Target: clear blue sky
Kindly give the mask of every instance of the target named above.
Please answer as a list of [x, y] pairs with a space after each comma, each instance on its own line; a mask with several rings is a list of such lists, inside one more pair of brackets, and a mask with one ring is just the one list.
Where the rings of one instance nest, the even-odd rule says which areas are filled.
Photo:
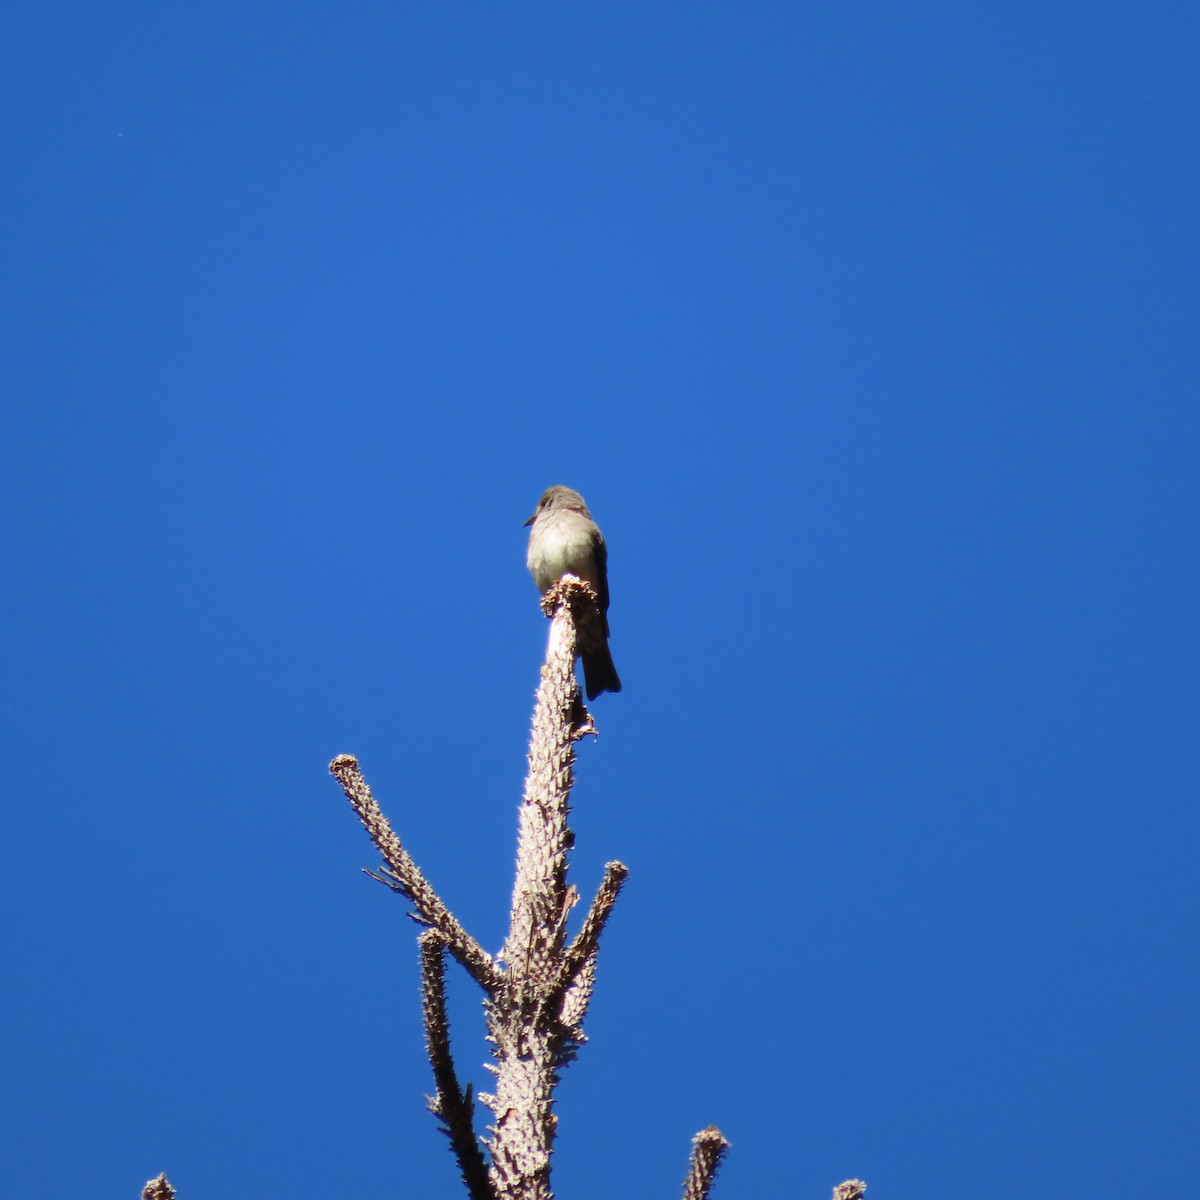
[[[559, 1093], [561, 1197], [675, 1197], [693, 1132], [715, 1122], [734, 1143], [716, 1197], [823, 1197], [843, 1177], [866, 1177], [874, 1200], [1121, 1200], [1197, 1177], [1198, 705], [1200, 16], [1192, 3], [463, 3], [37, 4], [14, 0], [0, 36], [3, 179], [3, 726], [0, 1200], [128, 1200], [164, 1169], [187, 1200], [458, 1195], [450, 1154], [424, 1111], [415, 943], [402, 903], [358, 872], [377, 861], [325, 767], [337, 752], [355, 752], [396, 828], [459, 916], [493, 949], [502, 941], [529, 714], [547, 627], [524, 569], [524, 518], [550, 482], [582, 490], [610, 541], [613, 649], [626, 689], [595, 704], [600, 740], [580, 748], [574, 880], [590, 893], [607, 858], [626, 861], [632, 877], [607, 934], [587, 1045]], [[486, 1087], [475, 996], [453, 977], [461, 1074]]]

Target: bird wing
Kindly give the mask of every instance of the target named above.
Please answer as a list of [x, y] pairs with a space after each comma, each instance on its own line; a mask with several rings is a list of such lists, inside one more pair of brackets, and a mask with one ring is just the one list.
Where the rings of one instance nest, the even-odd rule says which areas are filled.
[[607, 613], [609, 606], [609, 592], [607, 574], [607, 548], [603, 537], [598, 530], [594, 550], [594, 559], [596, 567], [599, 609], [604, 622], [604, 630], [607, 638], [609, 632]]

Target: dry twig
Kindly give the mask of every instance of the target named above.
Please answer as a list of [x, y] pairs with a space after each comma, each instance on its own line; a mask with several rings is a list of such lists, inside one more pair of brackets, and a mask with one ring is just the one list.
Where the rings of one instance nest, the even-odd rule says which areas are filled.
[[175, 1200], [176, 1192], [163, 1172], [160, 1176], [147, 1182], [143, 1189], [142, 1200]]
[[710, 1126], [695, 1135], [689, 1168], [683, 1191], [683, 1200], [706, 1200], [714, 1181], [719, 1166], [730, 1145], [715, 1126]]
[[502, 977], [494, 961], [459, 923], [424, 877], [391, 828], [363, 777], [357, 760], [353, 755], [343, 754], [332, 760], [329, 770], [339, 781], [347, 798], [387, 864], [386, 878], [372, 875], [413, 902], [420, 920], [440, 933], [446, 947], [489, 995], [499, 986]]
[[427, 1053], [431, 1063], [437, 1090], [435, 1096], [427, 1099], [429, 1110], [439, 1119], [450, 1142], [471, 1200], [494, 1200], [482, 1151], [474, 1131], [473, 1116], [474, 1107], [469, 1084], [465, 1092], [460, 1085], [452, 1058], [445, 1001], [445, 948], [439, 933], [429, 929], [419, 937], [422, 981], [422, 1004]]

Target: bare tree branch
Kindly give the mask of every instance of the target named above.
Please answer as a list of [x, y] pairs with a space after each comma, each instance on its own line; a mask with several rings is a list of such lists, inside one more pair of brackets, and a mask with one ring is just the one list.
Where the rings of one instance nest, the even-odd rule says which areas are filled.
[[446, 947], [483, 989], [490, 995], [500, 986], [503, 978], [494, 961], [458, 922], [422, 874], [393, 831], [374, 798], [353, 755], [343, 754], [333, 759], [329, 768], [341, 785], [347, 798], [387, 864], [388, 873], [395, 883], [383, 880], [414, 903], [420, 921], [440, 932]]
[[721, 1162], [730, 1145], [715, 1126], [710, 1126], [695, 1135], [688, 1173], [683, 1190], [683, 1200], [706, 1200]]
[[605, 926], [628, 874], [628, 869], [622, 863], [614, 861], [606, 864], [604, 876], [580, 930], [568, 948], [563, 960], [559, 986], [568, 986], [587, 961], [594, 958], [597, 950], [599, 938]]
[[576, 1055], [579, 1047], [587, 1041], [582, 1026], [590, 1001], [595, 981], [598, 953], [598, 947], [594, 947], [580, 968], [575, 972], [571, 982], [562, 995], [558, 1005], [558, 1020], [562, 1027], [562, 1038], [555, 1064], [560, 1067], [567, 1065]]
[[445, 1003], [445, 947], [439, 932], [428, 929], [419, 939], [422, 981], [422, 1005], [427, 1052], [434, 1074], [436, 1094], [427, 1101], [431, 1112], [438, 1118], [449, 1140], [471, 1200], [495, 1200], [482, 1150], [474, 1131], [473, 1118], [474, 1107], [469, 1086], [464, 1093], [459, 1083], [450, 1048], [449, 1026]]
[[142, 1200], [175, 1200], [176, 1192], [163, 1172], [159, 1177], [147, 1182], [143, 1189]]
[[[537, 697], [519, 825], [517, 866], [507, 938], [495, 960], [468, 935], [427, 882], [386, 821], [352, 755], [338, 756], [329, 766], [387, 864], [370, 875], [410, 900], [426, 930], [420, 937], [423, 1011], [427, 1050], [437, 1090], [428, 1103], [449, 1138], [471, 1200], [551, 1200], [550, 1169], [557, 1124], [552, 1105], [560, 1071], [585, 1040], [582, 1027], [595, 982], [600, 940], [629, 871], [621, 862], [610, 862], [577, 935], [567, 943], [567, 922], [579, 894], [567, 881], [568, 856], [574, 840], [568, 824], [576, 743], [596, 730], [582, 702], [574, 668], [582, 631], [603, 624], [595, 593], [586, 583], [567, 574], [544, 593], [543, 609], [552, 622]], [[452, 1056], [445, 996], [445, 955], [448, 950], [483, 988], [487, 1035], [495, 1062], [486, 1065], [495, 1077], [494, 1092], [477, 1096], [494, 1114], [484, 1144], [491, 1155], [488, 1166], [474, 1131], [472, 1094], [459, 1083]], [[729, 1144], [714, 1126], [695, 1136], [682, 1200], [706, 1200]]]
[[836, 1186], [833, 1190], [833, 1200], [862, 1200], [867, 1188], [866, 1183], [860, 1180], [848, 1180]]
[[579, 1047], [587, 1041], [582, 1028], [594, 986], [599, 947], [598, 941], [629, 871], [619, 861], [606, 864], [605, 874], [580, 931], [560, 957], [557, 981], [550, 987], [548, 1002], [552, 1009], [557, 1008], [563, 1036], [557, 1057], [557, 1066], [563, 1067], [574, 1058]]

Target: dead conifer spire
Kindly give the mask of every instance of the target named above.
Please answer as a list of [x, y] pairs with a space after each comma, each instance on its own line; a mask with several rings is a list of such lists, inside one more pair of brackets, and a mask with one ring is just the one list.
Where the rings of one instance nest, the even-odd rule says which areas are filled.
[[[600, 885], [574, 937], [568, 935], [569, 919], [580, 895], [568, 882], [568, 856], [574, 840], [568, 824], [577, 743], [595, 728], [582, 700], [575, 672], [581, 634], [603, 620], [596, 593], [587, 582], [567, 574], [546, 589], [542, 606], [551, 623], [535, 708], [519, 822], [518, 852], [508, 931], [502, 950], [493, 959], [458, 922], [393, 832], [352, 755], [338, 755], [329, 767], [386, 863], [371, 875], [411, 902], [415, 917], [426, 929], [419, 938], [425, 1039], [436, 1090], [427, 1103], [447, 1135], [470, 1200], [551, 1200], [551, 1159], [557, 1128], [553, 1097], [561, 1072], [585, 1041], [583, 1026], [596, 979], [600, 939], [628, 873], [621, 862], [608, 862]], [[482, 990], [488, 1038], [493, 1055], [494, 1092], [477, 1094], [493, 1115], [482, 1143], [475, 1132], [472, 1087], [462, 1085], [453, 1060], [445, 994], [446, 953], [458, 961]], [[695, 1135], [683, 1200], [706, 1200], [728, 1143], [714, 1126]]]

